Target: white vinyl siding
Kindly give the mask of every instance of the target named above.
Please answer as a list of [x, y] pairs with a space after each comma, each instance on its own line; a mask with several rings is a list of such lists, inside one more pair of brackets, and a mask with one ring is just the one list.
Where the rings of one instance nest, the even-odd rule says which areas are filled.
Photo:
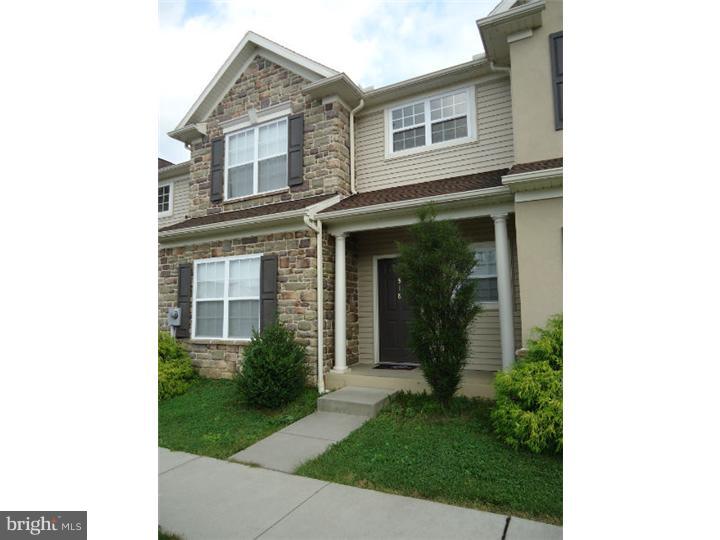
[[287, 186], [287, 138], [288, 134], [287, 117], [260, 125], [226, 134], [225, 171], [225, 199], [230, 200], [241, 197], [269, 192], [281, 189]]
[[[391, 125], [386, 126], [384, 108], [361, 116], [356, 119], [356, 179], [358, 191], [363, 192], [469, 174], [508, 167], [513, 164], [513, 135], [511, 101], [509, 78], [492, 77], [475, 85], [475, 139], [458, 145], [457, 140], [431, 145], [421, 149], [413, 148], [406, 154], [387, 155], [388, 149], [386, 142], [390, 140]], [[442, 129], [451, 129], [448, 125]]]
[[[357, 233], [358, 273], [358, 326], [359, 362], [365, 364], [373, 364], [375, 360], [374, 327], [373, 315], [375, 298], [373, 292], [373, 256], [393, 254], [398, 251], [394, 241], [407, 241], [409, 237], [406, 230], [395, 228]], [[483, 312], [474, 319], [469, 328], [470, 349], [466, 369], [495, 371], [502, 369], [499, 321], [499, 313], [497, 309], [484, 305]], [[458, 222], [465, 237], [471, 242], [494, 242], [494, 230], [492, 221], [488, 218], [465, 220]], [[514, 228], [510, 226], [514, 316], [516, 348], [520, 348], [521, 332], [519, 282], [516, 263], [517, 259], [514, 235]]]
[[194, 268], [192, 338], [240, 340], [250, 339], [253, 329], [258, 330], [260, 321], [260, 268], [261, 254], [194, 261]]

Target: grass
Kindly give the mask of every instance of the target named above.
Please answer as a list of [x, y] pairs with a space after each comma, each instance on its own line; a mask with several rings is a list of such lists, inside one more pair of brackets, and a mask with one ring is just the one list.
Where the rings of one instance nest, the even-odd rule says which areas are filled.
[[200, 379], [184, 394], [159, 403], [159, 446], [206, 456], [225, 459], [314, 411], [316, 407], [317, 391], [307, 388], [297, 400], [282, 408], [272, 411], [265, 411], [252, 408], [241, 402], [234, 381], [224, 380]]
[[387, 407], [375, 418], [332, 447], [324, 454], [300, 467], [297, 474], [319, 479], [495, 512], [506, 513], [557, 524], [562, 524], [562, 456], [537, 455], [524, 451], [516, 451], [500, 442], [491, 431], [489, 415], [493, 401], [456, 397], [445, 413], [428, 395], [401, 394], [395, 396]]
[[183, 540], [179, 536], [169, 533], [166, 532], [159, 528], [158, 531], [158, 540]]

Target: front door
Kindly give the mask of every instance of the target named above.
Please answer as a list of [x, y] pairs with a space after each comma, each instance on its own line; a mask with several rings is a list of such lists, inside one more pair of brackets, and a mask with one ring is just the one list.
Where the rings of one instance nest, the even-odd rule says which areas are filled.
[[409, 347], [409, 321], [413, 318], [410, 309], [403, 300], [401, 283], [394, 271], [393, 265], [396, 259], [378, 259], [377, 263], [378, 287], [378, 313], [379, 319], [378, 323], [379, 339], [379, 363], [417, 363]]

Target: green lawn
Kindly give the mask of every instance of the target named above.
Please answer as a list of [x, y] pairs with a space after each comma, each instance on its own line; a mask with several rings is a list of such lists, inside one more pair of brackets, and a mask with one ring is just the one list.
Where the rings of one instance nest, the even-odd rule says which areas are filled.
[[398, 394], [379, 415], [322, 455], [302, 466], [296, 474], [340, 483], [513, 515], [560, 524], [562, 520], [562, 456], [539, 455], [514, 450], [501, 443], [492, 432], [489, 421], [492, 401], [455, 398], [449, 411], [445, 413], [426, 395]]
[[264, 411], [251, 408], [242, 403], [237, 394], [234, 381], [224, 380], [200, 379], [184, 394], [159, 403], [159, 446], [171, 449], [224, 459], [311, 413], [316, 409], [317, 391], [307, 388], [298, 400], [276, 411]]

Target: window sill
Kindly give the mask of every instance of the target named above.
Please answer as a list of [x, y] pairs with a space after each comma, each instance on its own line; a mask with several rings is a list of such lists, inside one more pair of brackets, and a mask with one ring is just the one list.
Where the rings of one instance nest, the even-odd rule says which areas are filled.
[[223, 200], [223, 204], [229, 204], [256, 199], [268, 196], [273, 195], [289, 192], [290, 190], [289, 186], [275, 190], [249, 195], [227, 199]]
[[227, 345], [245, 345], [250, 343], [250, 339], [233, 339], [211, 338], [191, 338], [189, 341], [190, 344], [207, 345], [214, 345], [218, 344]]

